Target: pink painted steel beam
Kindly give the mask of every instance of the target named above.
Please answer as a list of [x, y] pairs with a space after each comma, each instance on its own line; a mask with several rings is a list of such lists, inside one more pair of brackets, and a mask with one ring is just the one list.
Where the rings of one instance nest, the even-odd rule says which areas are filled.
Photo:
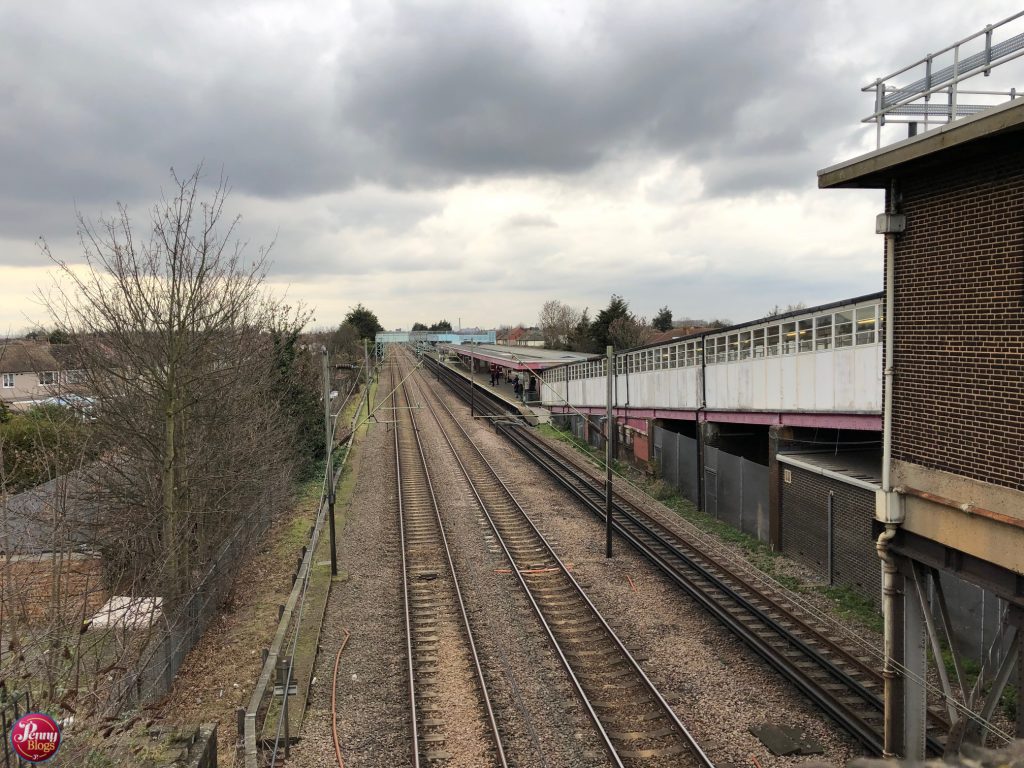
[[[632, 408], [615, 407], [614, 412], [616, 416], [628, 418], [658, 419], [770, 425], [779, 424], [789, 426], [881, 431], [882, 427], [881, 414], [789, 412], [706, 411]], [[570, 414], [575, 412], [603, 416], [606, 410], [602, 407], [583, 406], [576, 408], [565, 406], [550, 406], [552, 413]]]

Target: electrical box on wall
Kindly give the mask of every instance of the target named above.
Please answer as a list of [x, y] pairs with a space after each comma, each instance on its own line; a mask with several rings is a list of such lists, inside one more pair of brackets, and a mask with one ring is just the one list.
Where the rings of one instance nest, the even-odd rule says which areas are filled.
[[906, 228], [906, 217], [904, 214], [882, 213], [876, 216], [876, 234], [899, 234], [904, 232]]

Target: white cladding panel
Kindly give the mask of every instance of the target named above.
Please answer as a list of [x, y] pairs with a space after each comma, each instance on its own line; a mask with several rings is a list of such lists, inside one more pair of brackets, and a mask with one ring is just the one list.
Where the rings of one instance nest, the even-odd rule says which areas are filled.
[[815, 362], [813, 381], [813, 400], [809, 400], [811, 408], [801, 407], [801, 410], [829, 411], [834, 409], [835, 398], [834, 385], [834, 367], [837, 363], [835, 350], [814, 352], [811, 356]]
[[795, 356], [796, 368], [796, 404], [794, 410], [800, 411], [805, 410], [814, 410], [815, 382], [816, 365], [815, 354], [804, 354]]
[[[804, 412], [878, 412], [881, 408], [881, 347], [876, 345], [825, 350], [797, 355], [753, 359], [707, 365], [705, 374], [707, 378], [706, 407], [712, 410], [795, 411]], [[700, 407], [700, 367], [692, 367], [616, 375], [614, 404], [638, 408], [693, 409]], [[605, 406], [606, 378], [573, 379], [568, 382], [569, 402], [574, 405], [596, 407]], [[543, 403], [550, 405], [562, 405], [567, 382], [559, 381], [544, 387]]]
[[782, 402], [782, 368], [783, 358], [771, 357], [763, 360], [765, 372], [765, 402]]
[[[701, 375], [706, 379], [705, 396], [707, 409], [737, 411], [841, 412], [878, 413], [881, 409], [882, 350], [880, 342], [883, 326], [880, 300], [873, 298], [861, 302], [839, 305], [712, 333], [697, 339], [621, 353], [616, 360], [615, 405], [651, 409], [696, 409], [701, 407]], [[602, 408], [605, 404], [606, 378], [592, 375], [603, 367], [599, 362], [590, 361], [550, 371], [551, 387], [546, 387], [542, 399], [548, 405], [566, 404], [561, 395], [567, 391], [569, 404]], [[707, 361], [702, 373], [702, 352]]]

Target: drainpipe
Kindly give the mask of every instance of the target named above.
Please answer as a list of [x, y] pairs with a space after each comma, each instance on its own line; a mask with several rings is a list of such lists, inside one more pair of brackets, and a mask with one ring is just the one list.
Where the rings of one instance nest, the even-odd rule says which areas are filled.
[[896, 562], [889, 550], [889, 544], [896, 534], [898, 525], [890, 522], [879, 536], [875, 546], [882, 563], [882, 594], [884, 630], [883, 641], [884, 663], [882, 673], [884, 684], [884, 721], [883, 758], [890, 759], [897, 757], [897, 712], [899, 708], [896, 698], [896, 680], [898, 673], [893, 662], [893, 655], [896, 648], [895, 601], [899, 593]]
[[894, 267], [896, 234], [905, 230], [905, 217], [896, 213], [896, 186], [894, 181], [890, 187], [888, 211], [876, 218], [876, 232], [885, 235], [885, 262], [886, 276], [884, 358], [883, 429], [882, 488], [886, 496], [886, 504], [887, 518], [891, 517], [893, 505], [889, 497], [892, 491], [891, 478], [892, 428], [892, 405], [894, 357], [893, 341], [894, 335]]
[[892, 417], [894, 362], [894, 270], [896, 235], [905, 230], [905, 216], [896, 213], [897, 188], [894, 180], [890, 187], [887, 211], [876, 218], [876, 233], [885, 235], [885, 271], [886, 276], [884, 358], [882, 486], [884, 508], [880, 512], [886, 529], [879, 535], [876, 546], [882, 569], [882, 604], [884, 624], [883, 646], [884, 662], [882, 673], [884, 682], [884, 732], [883, 757], [894, 758], [901, 740], [897, 731], [899, 721], [898, 712], [902, 705], [898, 699], [897, 678], [899, 674], [894, 663], [894, 654], [896, 650], [896, 601], [900, 594], [897, 563], [888, 547], [904, 518], [901, 500], [892, 487], [891, 463], [892, 459]]

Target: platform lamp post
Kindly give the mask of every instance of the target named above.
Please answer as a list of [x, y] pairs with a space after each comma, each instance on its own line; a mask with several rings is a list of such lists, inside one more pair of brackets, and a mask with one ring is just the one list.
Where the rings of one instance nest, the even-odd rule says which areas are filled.
[[337, 575], [337, 563], [335, 525], [335, 496], [333, 466], [333, 437], [331, 425], [330, 402], [330, 378], [328, 366], [328, 352], [327, 347], [322, 345], [321, 350], [322, 355], [325, 444], [327, 481], [328, 515], [329, 527], [331, 571], [332, 577]]
[[612, 447], [614, 431], [613, 426], [613, 409], [612, 405], [614, 356], [612, 345], [608, 345], [606, 349], [607, 357], [607, 385], [606, 408], [605, 440], [606, 444], [606, 477], [605, 500], [606, 522], [606, 558], [611, 558], [613, 554], [612, 539], [612, 500], [613, 496], [612, 475], [612, 465], [613, 451]]

